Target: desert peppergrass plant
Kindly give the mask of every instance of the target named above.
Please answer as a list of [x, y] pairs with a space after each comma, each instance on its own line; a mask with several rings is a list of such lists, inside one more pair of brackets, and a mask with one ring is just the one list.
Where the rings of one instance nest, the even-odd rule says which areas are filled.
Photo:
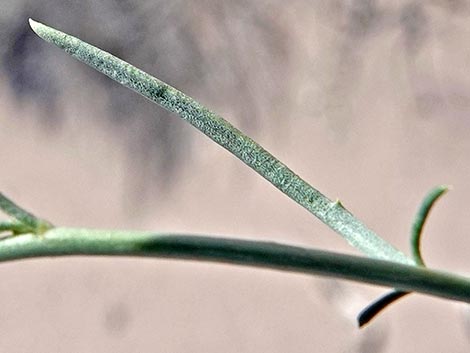
[[460, 275], [427, 268], [420, 252], [421, 237], [424, 224], [434, 203], [448, 190], [448, 186], [438, 186], [428, 193], [418, 211], [410, 234], [411, 257], [407, 256], [369, 229], [338, 201], [332, 201], [301, 178], [257, 143], [219, 116], [178, 90], [122, 60], [77, 38], [30, 19], [30, 25], [39, 37], [59, 47], [74, 57], [171, 112], [175, 113], [245, 163], [291, 199], [314, 215], [366, 256], [360, 257], [314, 249], [268, 242], [182, 234], [166, 234], [147, 232], [65, 228], [57, 226], [28, 212], [0, 193], [0, 209], [12, 220], [0, 223], [0, 233], [4, 235], [0, 243], [0, 261], [6, 261], [47, 256], [88, 255], [117, 256], [134, 256], [218, 262], [340, 278], [394, 288], [361, 311], [357, 317], [359, 326], [365, 325], [388, 305], [411, 292], [415, 292], [470, 303], [470, 279]]

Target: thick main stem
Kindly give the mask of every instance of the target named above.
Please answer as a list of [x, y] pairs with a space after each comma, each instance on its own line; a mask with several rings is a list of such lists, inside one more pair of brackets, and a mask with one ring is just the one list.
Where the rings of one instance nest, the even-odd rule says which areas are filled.
[[48, 231], [42, 236], [22, 235], [5, 239], [0, 242], [0, 262], [34, 257], [78, 255], [133, 256], [182, 259], [234, 264], [333, 277], [397, 288], [406, 291], [415, 291], [430, 295], [466, 302], [470, 302], [470, 279], [455, 275], [419, 267], [399, 264], [392, 262], [329, 252], [269, 242], [243, 240], [185, 235], [165, 235], [152, 233], [62, 228], [55, 228]]

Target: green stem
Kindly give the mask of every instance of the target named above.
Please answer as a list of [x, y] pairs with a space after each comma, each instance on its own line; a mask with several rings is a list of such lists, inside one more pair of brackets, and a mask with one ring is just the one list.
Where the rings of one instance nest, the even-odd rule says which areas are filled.
[[221, 146], [229, 151], [262, 176], [290, 198], [306, 209], [342, 236], [354, 247], [371, 257], [409, 264], [414, 262], [377, 235], [356, 218], [338, 202], [333, 202], [298, 176], [290, 169], [249, 137], [245, 135], [221, 117], [204, 107], [190, 97], [152, 76], [116, 57], [79, 39], [34, 21], [30, 20], [31, 27], [41, 38], [56, 45], [77, 59], [85, 63], [125, 86], [135, 91], [169, 111], [177, 114]]
[[22, 235], [6, 239], [0, 242], [0, 261], [6, 261], [33, 257], [50, 256], [84, 255], [135, 256], [192, 260], [234, 264], [325, 276], [330, 276], [345, 279], [398, 288], [407, 291], [413, 291], [459, 301], [470, 302], [470, 279], [455, 275], [419, 267], [400, 264], [392, 262], [329, 252], [268, 242], [184, 235], [166, 235], [141, 232], [55, 228], [48, 231], [41, 237], [30, 235]]

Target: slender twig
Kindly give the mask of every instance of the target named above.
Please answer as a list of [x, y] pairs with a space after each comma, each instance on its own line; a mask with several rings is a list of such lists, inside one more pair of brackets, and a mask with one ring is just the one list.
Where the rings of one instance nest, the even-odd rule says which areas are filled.
[[413, 224], [411, 233], [410, 242], [412, 254], [416, 264], [420, 266], [426, 266], [422, 257], [420, 248], [422, 231], [425, 223], [428, 217], [430, 211], [433, 206], [438, 199], [449, 190], [449, 187], [445, 185], [441, 185], [433, 189], [427, 194], [420, 207], [415, 217], [415, 220]]
[[142, 232], [55, 228], [48, 231], [41, 237], [26, 235], [8, 238], [0, 242], [0, 261], [5, 261], [45, 256], [90, 255], [123, 256], [135, 256], [207, 261], [275, 269], [276, 270], [335, 277], [379, 285], [396, 287], [406, 290], [470, 303], [470, 279], [456, 275], [414, 266], [399, 264], [392, 262], [299, 247], [269, 242], [244, 240], [188, 235], [167, 235]]
[[221, 146], [225, 148], [257, 172], [294, 201], [305, 208], [346, 239], [350, 244], [369, 256], [375, 258], [389, 260], [412, 265], [413, 261], [369, 229], [339, 203], [332, 201], [310, 185], [249, 137], [245, 135], [221, 117], [206, 108], [188, 96], [154, 77], [118, 58], [79, 39], [34, 21], [30, 20], [31, 27], [41, 38], [56, 45], [77, 59], [85, 63], [168, 110], [177, 114]]

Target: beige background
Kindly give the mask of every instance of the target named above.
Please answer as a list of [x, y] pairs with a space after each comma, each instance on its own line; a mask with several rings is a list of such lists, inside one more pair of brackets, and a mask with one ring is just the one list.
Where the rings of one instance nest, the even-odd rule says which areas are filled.
[[[465, 1], [300, 1], [280, 2], [183, 1], [131, 2], [132, 13], [115, 12], [113, 2], [86, 1], [87, 11], [56, 1], [3, 1], [1, 22], [4, 39], [8, 29], [24, 30], [30, 15], [114, 52], [187, 92], [237, 125], [331, 198], [339, 197], [348, 208], [386, 239], [407, 252], [409, 229], [416, 209], [427, 190], [440, 183], [452, 184], [453, 190], [435, 208], [425, 230], [423, 250], [428, 266], [468, 274], [469, 235], [470, 70], [470, 5]], [[276, 241], [355, 253], [343, 240], [215, 144], [179, 120], [124, 89], [118, 89], [51, 46], [38, 40], [30, 49], [26, 63], [5, 60], [15, 43], [3, 40], [0, 94], [0, 189], [23, 206], [62, 226], [120, 228], [211, 234]], [[386, 289], [326, 279], [231, 266], [174, 261], [107, 258], [67, 258], [22, 261], [0, 265], [0, 351], [19, 352], [469, 352], [470, 317], [466, 306], [416, 294], [391, 307], [366, 329], [357, 330], [354, 318], [360, 309]], [[19, 93], [11, 82], [11, 72], [45, 65], [59, 83], [52, 124], [47, 95]], [[154, 116], [164, 123], [171, 141], [160, 144], [158, 135], [138, 144]], [[116, 30], [146, 15], [142, 30], [150, 35], [133, 43], [132, 28], [123, 33]], [[114, 121], [113, 103], [136, 101], [126, 120]], [[182, 43], [177, 31], [181, 26], [194, 35]], [[163, 67], [146, 59], [158, 57]], [[176, 167], [162, 156], [169, 154]]]

